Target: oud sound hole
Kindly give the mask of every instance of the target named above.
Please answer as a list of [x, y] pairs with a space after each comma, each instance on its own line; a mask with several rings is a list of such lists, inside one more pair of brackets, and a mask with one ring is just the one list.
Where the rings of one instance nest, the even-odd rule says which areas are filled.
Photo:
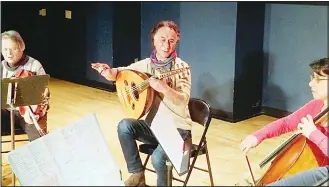
[[136, 109], [135, 108], [135, 104], [133, 102], [132, 106], [132, 110]]
[[138, 89], [135, 84], [136, 83], [132, 83], [132, 93], [136, 101], [137, 100], [139, 99], [139, 94]]

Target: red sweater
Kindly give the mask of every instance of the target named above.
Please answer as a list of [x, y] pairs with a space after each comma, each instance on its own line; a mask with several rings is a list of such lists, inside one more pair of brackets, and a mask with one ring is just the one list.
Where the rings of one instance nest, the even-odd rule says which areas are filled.
[[[252, 134], [259, 140], [257, 141], [261, 142], [265, 139], [279, 136], [286, 133], [297, 130], [298, 123], [301, 123], [301, 119], [307, 115], [307, 114], [311, 115], [314, 119], [315, 116], [320, 113], [323, 106], [324, 105], [323, 100], [312, 100], [307, 103], [299, 109], [293, 113], [283, 118], [277, 120], [269, 124], [263, 128]], [[317, 125], [317, 130], [314, 130], [310, 135], [309, 139], [307, 139], [307, 143], [312, 150], [317, 160], [319, 165], [325, 165], [329, 162], [327, 158], [324, 164], [323, 159], [324, 154], [328, 159], [328, 126], [324, 127], [320, 125]]]

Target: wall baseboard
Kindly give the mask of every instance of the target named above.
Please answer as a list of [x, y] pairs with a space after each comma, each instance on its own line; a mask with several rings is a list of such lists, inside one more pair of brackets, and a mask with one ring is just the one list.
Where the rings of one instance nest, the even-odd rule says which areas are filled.
[[[112, 84], [108, 84], [92, 80], [85, 79], [83, 80], [64, 80], [66, 81], [82, 85], [98, 89], [111, 92], [116, 92], [116, 86], [114, 81]], [[58, 79], [60, 79], [59, 77]], [[62, 78], [61, 80], [63, 80]]]
[[233, 117], [233, 113], [231, 112], [229, 112], [218, 109], [211, 108], [211, 114], [212, 118], [213, 118], [229, 122], [234, 123]]
[[265, 115], [277, 118], [281, 118], [291, 114], [291, 112], [279, 109], [277, 109], [269, 107], [262, 106], [261, 108], [261, 112], [252, 116], [247, 117], [244, 119], [238, 119], [234, 118], [234, 116], [232, 112], [222, 111], [224, 110], [215, 109], [211, 108], [212, 117], [216, 119], [222, 120], [228, 122], [234, 123], [238, 122], [254, 117], [261, 115]]
[[261, 109], [261, 113], [264, 115], [266, 115], [277, 118], [281, 118], [291, 114], [292, 112], [287, 111], [283, 110], [270, 107], [262, 106]]
[[108, 84], [96, 81], [90, 80], [85, 80], [80, 84], [84, 84], [84, 85], [98, 89], [99, 89], [111, 92], [116, 92], [116, 86], [114, 81], [112, 84]]

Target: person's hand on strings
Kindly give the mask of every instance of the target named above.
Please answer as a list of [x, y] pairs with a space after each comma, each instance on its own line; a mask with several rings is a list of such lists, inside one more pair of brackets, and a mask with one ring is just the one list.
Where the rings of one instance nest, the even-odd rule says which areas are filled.
[[313, 119], [311, 115], [307, 115], [307, 116], [302, 118], [301, 121], [302, 122], [298, 124], [298, 132], [302, 134], [307, 138], [309, 138], [310, 134], [315, 130], [317, 129], [314, 123]]
[[149, 83], [152, 88], [156, 91], [164, 94], [168, 91], [169, 88], [170, 90], [170, 87], [166, 84], [164, 80], [160, 80], [154, 77], [150, 77], [149, 79]]

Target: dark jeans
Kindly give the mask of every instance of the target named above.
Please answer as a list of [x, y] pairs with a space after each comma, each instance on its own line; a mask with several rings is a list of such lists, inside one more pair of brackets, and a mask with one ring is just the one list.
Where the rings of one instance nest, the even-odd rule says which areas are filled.
[[[40, 137], [42, 137], [41, 136], [38, 131], [34, 125], [35, 124], [29, 124], [25, 122], [23, 118], [20, 114], [19, 111], [15, 110], [14, 113], [15, 126], [16, 128], [19, 124], [26, 133], [28, 135], [29, 141], [32, 141]], [[10, 111], [3, 109], [1, 111], [1, 128], [2, 136], [4, 132], [8, 132], [10, 134], [11, 123], [10, 120]]]
[[[151, 161], [154, 168], [157, 174], [157, 186], [167, 186], [167, 168], [166, 163], [167, 157], [164, 151], [156, 139], [149, 126], [146, 121], [142, 120], [128, 119], [124, 119], [119, 122], [118, 128], [118, 135], [121, 146], [126, 162], [129, 173], [134, 173], [142, 171], [144, 169], [141, 161], [136, 141], [135, 140], [145, 143], [152, 144], [156, 144], [158, 145], [151, 156]], [[182, 137], [184, 141], [191, 138], [191, 131], [179, 129], [178, 130]]]
[[329, 169], [328, 164], [327, 166], [315, 168], [316, 169], [311, 169], [297, 174], [267, 185], [268, 186], [312, 186], [316, 184], [320, 181], [325, 179], [328, 175]]

